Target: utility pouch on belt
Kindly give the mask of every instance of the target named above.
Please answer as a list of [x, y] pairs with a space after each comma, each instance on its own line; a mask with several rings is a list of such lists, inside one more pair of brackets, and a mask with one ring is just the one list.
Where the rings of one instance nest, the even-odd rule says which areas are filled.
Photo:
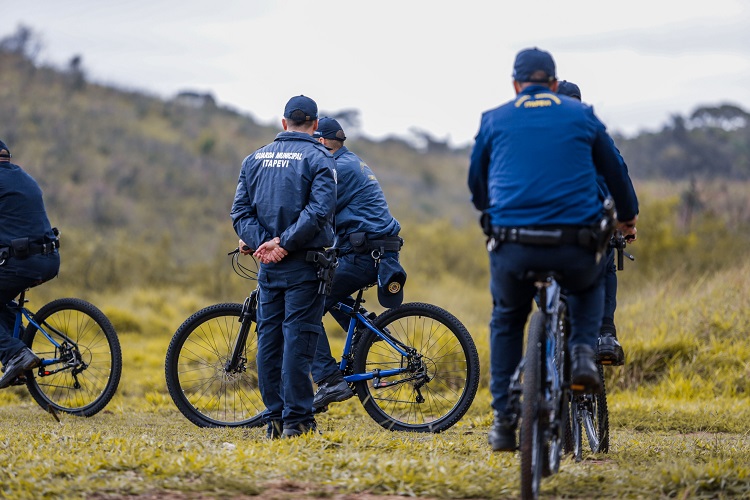
[[367, 237], [365, 232], [358, 232], [356, 233], [351, 233], [349, 236], [349, 240], [355, 253], [362, 254], [369, 252]]
[[19, 259], [24, 259], [30, 256], [29, 237], [24, 237], [11, 240], [11, 246], [13, 250], [13, 256]]
[[330, 249], [323, 251], [308, 251], [306, 255], [306, 261], [316, 263], [318, 267], [317, 271], [317, 275], [320, 282], [319, 286], [318, 293], [322, 295], [329, 295], [331, 291], [331, 287], [335, 272], [335, 270], [338, 266], [338, 261], [335, 249]]
[[360, 254], [377, 252], [377, 258], [374, 254], [373, 257], [377, 259], [386, 252], [399, 252], [403, 244], [403, 239], [398, 236], [387, 236], [375, 239], [368, 239], [366, 232], [358, 232], [349, 234], [349, 240], [355, 253], [360, 253]]

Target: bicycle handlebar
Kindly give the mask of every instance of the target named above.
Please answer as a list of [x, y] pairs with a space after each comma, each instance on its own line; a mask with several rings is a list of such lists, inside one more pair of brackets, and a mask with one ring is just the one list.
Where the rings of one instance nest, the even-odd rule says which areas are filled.
[[636, 260], [634, 256], [624, 251], [628, 241], [631, 241], [635, 238], [631, 235], [624, 236], [621, 232], [617, 231], [612, 237], [610, 244], [617, 252], [617, 270], [624, 270], [624, 257], [626, 257], [632, 261]]

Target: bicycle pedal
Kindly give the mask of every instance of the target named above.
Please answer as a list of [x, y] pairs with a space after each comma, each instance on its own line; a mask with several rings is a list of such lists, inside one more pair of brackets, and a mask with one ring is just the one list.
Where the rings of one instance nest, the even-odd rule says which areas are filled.
[[313, 408], [313, 414], [326, 413], [329, 409], [328, 405], [325, 406], [320, 408]]

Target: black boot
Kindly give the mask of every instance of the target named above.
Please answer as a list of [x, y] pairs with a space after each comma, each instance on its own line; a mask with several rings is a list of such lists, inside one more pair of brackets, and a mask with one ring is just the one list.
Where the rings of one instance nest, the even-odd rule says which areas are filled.
[[625, 359], [623, 350], [617, 339], [615, 325], [603, 325], [600, 332], [600, 336], [597, 345], [597, 363], [604, 365], [617, 366], [624, 365]]
[[578, 344], [571, 347], [571, 377], [570, 386], [573, 391], [589, 393], [597, 393], [601, 391], [602, 385], [598, 369], [595, 363], [595, 356], [593, 348], [584, 344]]
[[503, 415], [501, 416], [496, 413], [493, 424], [488, 435], [488, 441], [494, 451], [514, 451], [517, 449], [516, 436], [516, 428], [511, 419]]

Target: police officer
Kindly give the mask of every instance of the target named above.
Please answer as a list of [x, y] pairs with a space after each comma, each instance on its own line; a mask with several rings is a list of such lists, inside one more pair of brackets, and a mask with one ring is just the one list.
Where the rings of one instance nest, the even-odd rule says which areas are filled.
[[312, 414], [313, 388], [309, 377], [311, 363], [322, 328], [324, 296], [319, 293], [317, 265], [306, 260], [308, 251], [321, 251], [334, 243], [334, 217], [336, 200], [335, 163], [331, 154], [311, 136], [319, 123], [317, 104], [308, 97], [301, 95], [291, 98], [286, 105], [282, 122], [284, 131], [278, 134], [274, 141], [249, 155], [243, 162], [231, 214], [235, 230], [240, 238], [240, 247], [245, 254], [252, 252], [261, 263], [258, 275], [259, 290], [257, 316], [258, 345], [257, 362], [260, 391], [266, 408], [267, 434], [269, 438], [292, 437], [316, 430], [316, 423]]
[[517, 98], [484, 113], [471, 155], [468, 183], [475, 207], [489, 215], [490, 230], [497, 244], [490, 252], [491, 286], [493, 309], [490, 327], [492, 404], [496, 417], [487, 439], [495, 452], [516, 450], [515, 418], [507, 404], [510, 379], [522, 357], [523, 331], [535, 292], [534, 283], [526, 271], [541, 270], [556, 271], [568, 293], [570, 321], [571, 383], [588, 392], [597, 392], [602, 385], [594, 359], [594, 348], [602, 318], [604, 261], [597, 262], [595, 249], [581, 244], [578, 236], [602, 218], [602, 205], [597, 196], [596, 173], [603, 176], [616, 204], [620, 229], [627, 234], [635, 233], [637, 199], [625, 166], [621, 163], [604, 126], [589, 107], [576, 100], [555, 94], [557, 87], [555, 62], [548, 52], [531, 47], [518, 53], [514, 62], [513, 83]]
[[11, 162], [11, 154], [7, 145], [0, 140], [0, 359], [4, 367], [4, 373], [0, 381], [0, 388], [8, 387], [20, 374], [39, 365], [41, 360], [19, 339], [12, 337], [16, 313], [6, 305], [21, 292], [30, 287], [38, 285], [57, 276], [60, 262], [56, 232], [52, 228], [47, 216], [40, 187], [34, 179], [19, 166]]
[[[604, 310], [597, 347], [596, 357], [599, 363], [615, 366], [623, 365], [625, 360], [624, 351], [617, 338], [614, 316], [616, 308], [617, 278], [617, 271], [614, 259], [615, 255], [615, 247], [609, 246], [605, 255], [607, 263], [605, 273], [605, 288]], [[581, 92], [579, 86], [572, 82], [561, 80], [558, 85], [558, 94], [568, 96], [581, 101]], [[609, 195], [609, 191], [603, 178], [600, 174], [597, 178], [600, 198], [604, 199]], [[620, 161], [624, 161], [616, 148]]]
[[[398, 260], [398, 252], [401, 246], [400, 224], [391, 214], [383, 192], [374, 174], [368, 165], [344, 145], [346, 135], [338, 121], [329, 117], [322, 117], [314, 135], [333, 155], [336, 161], [337, 178], [336, 227], [336, 247], [339, 253], [339, 264], [334, 276], [331, 294], [325, 299], [325, 311], [330, 312], [344, 329], [348, 330], [350, 317], [332, 307], [339, 302], [348, 300], [349, 296], [361, 288], [377, 281], [377, 266], [373, 254], [382, 248], [383, 254], [376, 253], [375, 256], [387, 261]], [[332, 355], [327, 337], [324, 332], [319, 338], [312, 370], [313, 379], [319, 387], [312, 404], [316, 411], [333, 402], [343, 401], [353, 396], [353, 392], [344, 380], [338, 365]]]

